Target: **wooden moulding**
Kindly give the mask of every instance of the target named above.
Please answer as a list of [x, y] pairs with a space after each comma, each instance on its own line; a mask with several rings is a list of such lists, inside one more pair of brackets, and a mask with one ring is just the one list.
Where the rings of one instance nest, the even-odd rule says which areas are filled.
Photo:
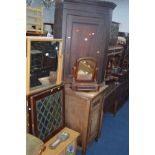
[[[27, 42], [26, 49], [27, 47], [26, 54], [26, 94], [27, 96], [30, 95], [31, 91], [30, 90], [30, 67], [31, 53], [30, 55], [31, 51], [31, 43], [32, 41], [47, 42], [45, 41], [52, 42], [59, 42], [58, 60], [57, 75], [57, 77], [55, 85], [58, 85], [62, 83], [62, 72], [63, 56], [62, 52], [63, 44], [63, 39], [53, 39], [49, 37], [45, 37], [31, 36], [27, 36], [26, 39], [26, 44]], [[36, 88], [35, 93], [38, 91], [45, 90], [45, 87], [37, 89]], [[47, 87], [47, 88], [52, 86], [50, 85], [48, 86]]]
[[26, 49], [27, 47], [26, 54], [26, 94], [29, 95], [30, 93], [30, 58], [31, 54], [30, 56], [31, 45], [31, 41], [29, 40], [26, 41], [27, 43]]
[[[64, 85], [62, 84], [58, 86], [50, 89], [45, 90], [35, 94], [29, 96], [29, 101], [28, 106], [29, 106], [28, 108], [32, 110], [29, 110], [30, 119], [29, 120], [30, 124], [29, 131], [31, 134], [39, 138], [39, 129], [41, 124], [42, 126], [45, 122], [44, 123], [43, 119], [47, 120], [49, 116], [52, 117], [56, 117], [53, 115], [53, 111], [47, 116], [48, 115], [40, 116], [43, 118], [39, 121], [42, 121], [42, 123], [38, 124], [37, 109], [37, 107], [36, 109], [38, 103], [36, 102], [41, 99], [42, 99], [51, 95], [53, 95], [61, 91], [62, 91], [62, 95], [61, 98], [62, 102], [59, 104], [62, 104], [62, 109], [61, 114], [62, 124], [59, 124], [59, 127], [58, 127], [51, 132], [45, 137], [42, 139], [40, 139], [44, 142], [48, 141], [51, 137], [58, 133], [58, 132], [64, 128], [65, 124], [65, 102]], [[45, 104], [44, 107], [46, 107]], [[54, 103], [49, 103], [52, 104]], [[52, 102], [51, 100], [50, 102]], [[51, 109], [52, 111], [52, 108]]]
[[89, 5], [99, 6], [104, 7], [108, 7], [112, 9], [114, 9], [116, 6], [116, 4], [112, 2], [102, 1], [87, 0], [56, 0], [56, 3], [57, 5], [63, 3], [68, 3], [72, 2], [70, 3], [81, 4], [81, 2], [84, 6], [84, 4]]

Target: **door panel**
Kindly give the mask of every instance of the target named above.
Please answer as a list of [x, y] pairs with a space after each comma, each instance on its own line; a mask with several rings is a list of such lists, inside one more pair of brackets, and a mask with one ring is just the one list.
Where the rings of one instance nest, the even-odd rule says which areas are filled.
[[92, 56], [96, 57], [96, 53], [95, 55], [94, 52], [96, 49], [96, 47], [92, 45], [97, 42], [96, 41], [95, 39], [97, 39], [91, 34], [96, 34], [97, 32], [97, 26], [99, 25], [89, 25], [78, 23], [73, 23], [72, 28], [72, 41], [70, 55], [71, 64], [73, 65], [78, 58], [86, 56]]
[[67, 28], [65, 56], [65, 66], [66, 70], [65, 71], [65, 75], [67, 75], [71, 74], [71, 71], [72, 67], [77, 59], [81, 57], [92, 57], [96, 58], [98, 65], [99, 70], [102, 70], [101, 65], [102, 67], [103, 50], [101, 50], [105, 47], [103, 45], [104, 43], [100, 41], [103, 40], [103, 36], [104, 32], [99, 30], [101, 30], [103, 28], [104, 24], [103, 20], [99, 19], [101, 18], [96, 18], [84, 17], [68, 15], [67, 20]]
[[90, 130], [89, 136], [89, 140], [91, 140], [91, 139], [96, 137], [98, 132], [100, 120], [101, 108], [102, 107], [98, 106], [92, 111], [91, 119]]

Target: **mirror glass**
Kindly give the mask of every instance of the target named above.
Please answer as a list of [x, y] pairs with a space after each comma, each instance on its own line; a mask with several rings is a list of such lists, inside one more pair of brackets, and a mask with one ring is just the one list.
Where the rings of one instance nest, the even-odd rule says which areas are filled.
[[59, 45], [59, 42], [51, 42], [45, 41], [41, 42], [37, 41], [31, 41], [31, 47], [30, 66], [30, 86], [31, 90], [34, 89], [51, 84], [55, 84], [56, 82], [57, 69]]
[[90, 59], [82, 59], [84, 60], [80, 60], [78, 64], [77, 73], [77, 80], [87, 80], [85, 81], [89, 80], [92, 80], [93, 78], [94, 73], [96, 65], [96, 62]]

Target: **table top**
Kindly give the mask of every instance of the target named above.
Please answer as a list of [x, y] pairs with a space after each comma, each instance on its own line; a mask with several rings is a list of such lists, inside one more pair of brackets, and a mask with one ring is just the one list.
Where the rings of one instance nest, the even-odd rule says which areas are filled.
[[75, 91], [70, 88], [67, 88], [65, 89], [66, 91], [67, 94], [67, 91], [69, 91], [75, 94], [76, 95], [80, 96], [80, 97], [88, 99], [92, 99], [99, 94], [107, 89], [108, 85], [102, 85], [101, 87], [100, 85], [99, 91], [90, 91], [86, 92], [82, 91]]
[[[71, 143], [76, 140], [76, 139], [79, 135], [79, 133], [66, 127], [63, 129], [57, 134], [45, 143], [46, 148], [44, 152], [43, 151], [42, 155], [56, 155], [60, 153]], [[57, 149], [51, 149], [50, 150], [49, 145], [54, 142], [57, 138], [58, 136], [61, 132], [65, 132], [69, 133], [70, 136], [69, 137], [66, 141], [61, 142], [56, 148]]]
[[112, 92], [116, 90], [120, 87], [122, 87], [123, 84], [128, 83], [128, 80], [120, 82], [114, 82], [108, 85], [108, 88], [106, 89], [105, 96], [107, 96], [112, 93]]

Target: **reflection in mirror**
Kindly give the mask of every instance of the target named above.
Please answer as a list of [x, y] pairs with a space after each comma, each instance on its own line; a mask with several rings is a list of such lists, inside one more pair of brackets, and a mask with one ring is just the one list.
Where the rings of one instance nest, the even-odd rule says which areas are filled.
[[30, 71], [30, 89], [35, 88], [39, 86], [42, 86], [56, 83], [56, 79], [58, 62], [58, 58], [59, 42], [51, 42], [45, 41], [47, 42], [35, 41], [31, 41], [31, 48]]
[[86, 60], [88, 59], [83, 60], [79, 61], [79, 64], [77, 70], [78, 70], [77, 75], [77, 80], [92, 80], [96, 65], [96, 62], [90, 59]]

